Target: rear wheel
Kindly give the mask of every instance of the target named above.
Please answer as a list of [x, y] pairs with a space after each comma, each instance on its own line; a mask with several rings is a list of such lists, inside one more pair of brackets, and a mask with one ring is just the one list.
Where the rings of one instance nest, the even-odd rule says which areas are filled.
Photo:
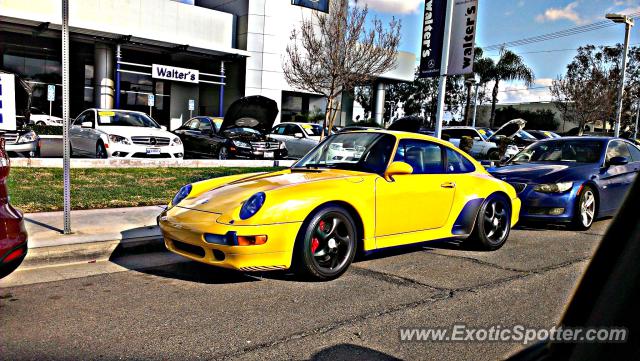
[[334, 206], [328, 206], [320, 209], [307, 221], [303, 225], [299, 233], [294, 254], [295, 271], [300, 275], [323, 281], [337, 278], [346, 271], [353, 260], [356, 252], [356, 240], [357, 235], [355, 223], [347, 211], [340, 207]]
[[478, 213], [474, 229], [470, 238], [474, 245], [486, 250], [496, 250], [503, 246], [507, 239], [511, 228], [511, 206], [510, 202], [506, 197], [498, 195], [492, 195], [485, 200]]
[[491, 160], [500, 160], [500, 153], [498, 149], [496, 148], [489, 150], [489, 152], [487, 154], [488, 159]]
[[597, 202], [594, 191], [590, 186], [584, 186], [576, 203], [574, 212], [573, 227], [576, 230], [584, 231], [590, 229], [596, 216]]

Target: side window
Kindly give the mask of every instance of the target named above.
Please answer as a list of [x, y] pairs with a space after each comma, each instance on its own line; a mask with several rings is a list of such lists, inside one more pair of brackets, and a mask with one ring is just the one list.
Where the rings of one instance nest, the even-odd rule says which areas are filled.
[[186, 128], [190, 130], [198, 130], [199, 128], [199, 123], [198, 119], [193, 119], [188, 124]]
[[479, 138], [479, 134], [474, 130], [470, 129], [461, 129], [460, 132], [460, 138], [463, 136], [467, 136], [473, 138]]
[[287, 124], [283, 135], [294, 136], [295, 133], [299, 133], [299, 129], [297, 125], [291, 124]]
[[475, 166], [468, 160], [457, 152], [451, 149], [446, 148], [447, 160], [447, 173], [467, 173], [475, 171]]
[[83, 113], [76, 118], [73, 123], [74, 126], [81, 126], [82, 123], [86, 117], [87, 113]]
[[632, 144], [627, 144], [631, 157], [630, 161], [635, 162], [640, 162], [640, 149]]
[[413, 174], [440, 174], [444, 173], [444, 169], [442, 155], [442, 150], [439, 145], [425, 141], [404, 139], [400, 141], [397, 152], [393, 161], [402, 161], [412, 166], [414, 171]]
[[627, 147], [625, 143], [621, 141], [615, 140], [610, 142], [608, 147], [607, 150], [606, 160], [608, 161], [612, 158], [618, 156], [624, 157], [631, 158], [631, 156]]
[[199, 130], [206, 132], [210, 132], [213, 130], [212, 125], [210, 120], [205, 118], [203, 118], [199, 120]]
[[281, 125], [277, 126], [276, 126], [272, 132], [272, 133], [280, 135], [283, 135], [285, 131], [285, 126]]

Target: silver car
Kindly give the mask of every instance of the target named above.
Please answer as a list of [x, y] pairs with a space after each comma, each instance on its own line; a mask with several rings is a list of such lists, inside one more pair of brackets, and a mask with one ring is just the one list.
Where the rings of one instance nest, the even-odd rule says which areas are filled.
[[[305, 155], [319, 143], [322, 132], [322, 126], [317, 124], [289, 122], [283, 122], [274, 127], [270, 135], [270, 137], [278, 140], [284, 142], [288, 151], [288, 156], [292, 158], [300, 158]], [[325, 136], [327, 135], [327, 131], [325, 129]]]

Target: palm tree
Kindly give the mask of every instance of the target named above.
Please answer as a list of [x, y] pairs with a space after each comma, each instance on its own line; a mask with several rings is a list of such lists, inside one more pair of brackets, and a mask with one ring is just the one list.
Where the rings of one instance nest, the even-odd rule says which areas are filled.
[[[529, 87], [535, 82], [535, 76], [533, 70], [525, 64], [523, 58], [509, 50], [503, 49], [500, 54], [500, 58], [496, 64], [491, 58], [479, 58], [474, 65], [475, 72], [480, 76], [480, 84], [485, 84], [490, 81], [494, 81], [492, 93], [492, 102], [490, 122], [490, 127], [494, 127], [495, 113], [500, 82], [518, 80], [524, 81], [525, 85]], [[480, 57], [482, 53], [480, 50]]]

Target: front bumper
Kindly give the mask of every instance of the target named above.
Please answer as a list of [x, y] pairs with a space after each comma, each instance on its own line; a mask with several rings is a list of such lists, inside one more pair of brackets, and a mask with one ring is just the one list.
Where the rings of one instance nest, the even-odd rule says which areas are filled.
[[[129, 145], [120, 143], [114, 143], [110, 142], [107, 149], [109, 157], [118, 158], [159, 158], [172, 159], [183, 158], [184, 154], [184, 149], [183, 145], [155, 146], [138, 145], [136, 144]], [[146, 151], [149, 149], [159, 149], [159, 154], [150, 154]]]
[[[288, 152], [286, 148], [282, 149], [271, 149], [267, 150], [263, 149], [255, 149], [235, 147], [229, 150], [234, 157], [254, 159], [280, 159], [288, 157]], [[272, 157], [266, 157], [264, 153], [270, 153], [270, 152], [274, 153]]]
[[545, 193], [534, 191], [535, 184], [527, 184], [524, 190], [517, 195], [522, 201], [522, 209], [520, 215], [521, 219], [535, 221], [558, 222], [564, 223], [572, 221], [574, 217], [576, 200], [582, 185], [574, 183], [573, 187], [568, 191], [561, 193]]
[[27, 154], [31, 153], [36, 154], [38, 150], [39, 146], [39, 139], [31, 142], [23, 143], [6, 144], [5, 148], [7, 152], [16, 153]]
[[[289, 269], [291, 265], [294, 243], [302, 222], [294, 222], [264, 225], [238, 226], [218, 222], [219, 214], [186, 209], [179, 207], [174, 207], [160, 214], [158, 221], [168, 250], [192, 260], [220, 267], [245, 271], [262, 271], [284, 269]], [[226, 244], [210, 243], [205, 240], [205, 234], [213, 235], [223, 238], [234, 232], [238, 236], [246, 236], [267, 235], [267, 242], [261, 245], [245, 246], [237, 246]]]

